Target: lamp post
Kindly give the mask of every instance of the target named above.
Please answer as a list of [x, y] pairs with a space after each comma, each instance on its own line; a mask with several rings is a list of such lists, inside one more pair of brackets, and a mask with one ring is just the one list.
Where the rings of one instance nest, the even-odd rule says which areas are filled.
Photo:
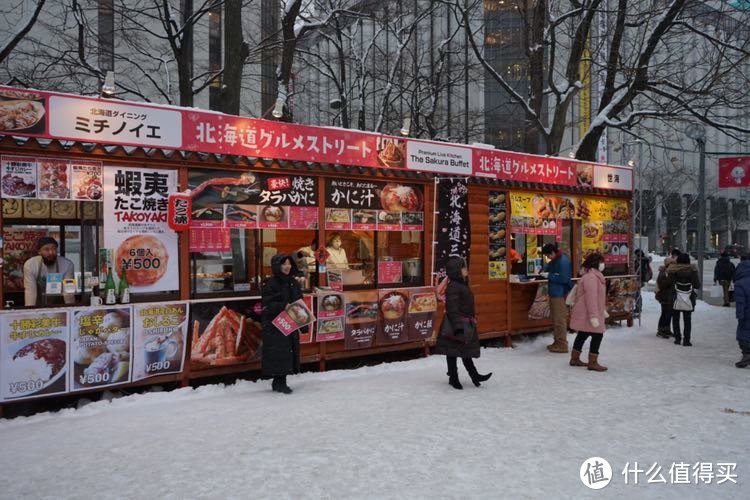
[[[637, 222], [638, 227], [638, 238], [637, 247], [643, 252], [645, 251], [641, 247], [643, 227], [643, 210], [642, 205], [643, 201], [642, 188], [642, 175], [643, 171], [642, 160], [642, 146], [643, 142], [641, 139], [623, 143], [623, 154], [625, 154], [627, 149], [627, 155], [630, 156], [630, 147], [634, 144], [638, 144], [638, 153], [637, 164], [631, 157], [627, 163], [635, 172], [637, 167], [638, 180], [637, 185], [638, 194], [637, 205], [637, 210], [633, 210], [633, 214], [632, 227], [635, 228]], [[639, 290], [637, 298], [638, 304], [638, 315], [639, 327], [641, 324], [642, 299], [640, 292], [642, 285], [642, 271], [643, 261], [639, 259], [637, 277]]]
[[686, 128], [685, 132], [688, 137], [696, 141], [699, 149], [699, 161], [698, 192], [699, 204], [698, 211], [697, 250], [698, 268], [701, 284], [701, 286], [698, 291], [698, 298], [703, 299], [703, 283], [704, 279], [703, 272], [703, 261], [705, 246], [705, 208], [706, 203], [705, 196], [705, 127], [699, 124], [691, 124]]

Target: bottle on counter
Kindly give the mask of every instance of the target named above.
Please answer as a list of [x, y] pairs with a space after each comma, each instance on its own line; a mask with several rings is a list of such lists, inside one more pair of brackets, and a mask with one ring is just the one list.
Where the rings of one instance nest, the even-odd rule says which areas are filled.
[[125, 304], [130, 303], [130, 299], [129, 284], [127, 280], [126, 273], [125, 269], [123, 269], [121, 278], [119, 284], [119, 292], [118, 292], [120, 303]]
[[116, 304], [117, 295], [115, 283], [111, 267], [109, 267], [107, 273], [105, 288], [105, 304]]

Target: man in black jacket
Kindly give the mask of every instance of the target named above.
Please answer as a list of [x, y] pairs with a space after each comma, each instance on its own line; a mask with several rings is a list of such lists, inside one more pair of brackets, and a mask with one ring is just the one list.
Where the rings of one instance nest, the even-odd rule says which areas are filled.
[[734, 278], [735, 270], [735, 266], [730, 260], [728, 253], [723, 252], [717, 261], [714, 272], [714, 284], [718, 283], [722, 286], [723, 294], [723, 304], [726, 308], [730, 306], [730, 293], [729, 288], [731, 283]]

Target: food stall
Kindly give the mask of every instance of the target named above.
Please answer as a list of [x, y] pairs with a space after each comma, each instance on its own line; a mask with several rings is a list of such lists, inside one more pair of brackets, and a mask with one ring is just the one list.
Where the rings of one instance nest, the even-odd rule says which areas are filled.
[[[210, 112], [0, 86], [0, 156], [3, 278], [0, 294], [0, 405], [38, 397], [170, 381], [185, 384], [196, 378], [257, 370], [260, 366], [260, 290], [275, 253], [292, 254], [305, 276], [305, 302], [316, 318], [301, 337], [303, 362], [323, 370], [331, 360], [405, 350], [428, 355], [441, 310], [434, 289], [449, 255], [466, 255], [477, 302], [480, 335], [485, 339], [548, 329], [550, 320], [528, 318], [539, 282], [531, 281], [541, 264], [537, 250], [547, 240], [559, 241], [577, 263], [587, 251], [605, 251], [619, 274], [628, 275], [630, 232], [615, 233], [615, 221], [626, 229], [632, 192], [632, 171], [625, 168], [325, 127], [315, 127], [232, 116]], [[60, 254], [73, 261], [76, 275], [66, 286], [76, 295], [73, 306], [27, 308], [23, 292], [23, 263], [35, 253], [35, 242], [43, 235], [57, 239]], [[118, 303], [106, 303], [105, 288], [117, 286]], [[54, 283], [46, 283], [50, 297], [60, 293]], [[509, 262], [511, 244], [522, 260]]]

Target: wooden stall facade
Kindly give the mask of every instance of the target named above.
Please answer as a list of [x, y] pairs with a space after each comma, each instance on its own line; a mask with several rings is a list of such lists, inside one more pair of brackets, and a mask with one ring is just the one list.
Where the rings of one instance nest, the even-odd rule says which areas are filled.
[[[189, 110], [182, 114], [182, 147], [171, 147], [160, 139], [147, 140], [133, 137], [119, 144], [111, 134], [106, 138], [95, 137], [91, 129], [82, 133], [80, 126], [69, 125], [64, 134], [51, 121], [69, 119], [55, 113], [55, 99], [79, 102], [87, 109], [126, 106], [134, 116], [148, 111], [173, 113], [175, 109], [40, 92], [26, 97], [46, 109], [45, 119], [27, 130], [0, 131], [0, 156], [33, 158], [40, 162], [96, 162], [109, 168], [147, 168], [176, 173], [178, 191], [187, 191], [193, 171], [200, 170], [208, 177], [247, 172], [281, 177], [304, 176], [316, 178], [317, 220], [321, 222], [311, 233], [322, 243], [332, 231], [326, 227], [326, 187], [333, 181], [369, 182], [415, 186], [420, 193], [424, 222], [418, 240], [388, 238], [388, 257], [397, 261], [414, 258], [419, 274], [412, 283], [399, 282], [398, 288], [427, 288], [435, 286], [439, 271], [434, 252], [437, 218], [443, 217], [435, 203], [440, 178], [462, 178], [468, 189], [468, 219], [461, 223], [470, 225], [471, 237], [468, 247], [470, 283], [476, 298], [479, 336], [483, 339], [504, 339], [508, 346], [512, 335], [549, 330], [549, 319], [529, 319], [528, 313], [540, 282], [512, 281], [510, 254], [513, 212], [509, 202], [501, 217], [507, 238], [499, 258], [498, 247], [491, 244], [488, 198], [498, 191], [509, 197], [515, 191], [618, 199], [630, 207], [633, 174], [627, 169], [457, 145], [382, 136], [360, 132], [252, 120], [260, 134], [266, 128], [277, 135], [275, 144], [269, 139], [267, 147], [254, 149], [255, 155], [237, 153], [229, 146], [220, 146], [208, 140], [209, 125], [234, 119], [243, 124], [251, 120]], [[179, 289], [167, 294], [152, 293], [134, 297], [134, 302], [155, 304], [180, 300], [193, 306], [208, 301], [231, 301], [259, 298], [259, 288], [196, 297], [188, 231], [178, 233]], [[428, 355], [435, 337], [356, 349], [348, 349], [344, 340], [302, 343], [301, 362], [323, 371], [331, 361], [399, 351], [413, 351], [414, 355]], [[246, 362], [222, 364], [200, 369], [191, 368], [189, 347], [194, 341], [189, 330], [184, 340], [188, 354], [182, 371], [132, 382], [122, 387], [174, 382], [184, 385], [195, 379], [260, 370], [258, 356]], [[294, 154], [295, 146], [315, 135], [332, 148], [335, 143], [340, 155], [319, 153], [317, 146]], [[571, 221], [570, 250], [575, 267], [582, 255], [580, 219]], [[300, 241], [280, 231], [274, 237], [274, 249], [280, 253], [295, 253]], [[5, 212], [7, 197], [2, 198], [4, 213], [0, 226], [43, 223]], [[8, 291], [0, 285], [0, 315], [15, 311]], [[78, 205], [69, 223], [86, 226], [82, 202], [74, 201]], [[597, 183], [587, 176], [582, 183], [580, 171], [592, 172], [595, 167], [603, 170]], [[358, 255], [358, 250], [350, 239], [343, 238], [348, 255]], [[501, 275], [491, 272], [490, 260], [503, 263]], [[265, 277], [271, 272], [264, 259], [256, 274]], [[443, 309], [439, 304], [432, 333], [436, 332]], [[102, 209], [99, 205], [91, 220], [102, 222]], [[325, 275], [319, 275], [318, 285], [326, 285]], [[396, 145], [396, 154], [386, 148], [383, 144]], [[389, 285], [380, 283], [369, 288], [384, 289]], [[184, 123], [198, 116], [203, 122]], [[0, 397], [0, 406], [13, 403]], [[81, 299], [89, 300], [84, 285]], [[79, 125], [85, 119], [73, 116]]]

